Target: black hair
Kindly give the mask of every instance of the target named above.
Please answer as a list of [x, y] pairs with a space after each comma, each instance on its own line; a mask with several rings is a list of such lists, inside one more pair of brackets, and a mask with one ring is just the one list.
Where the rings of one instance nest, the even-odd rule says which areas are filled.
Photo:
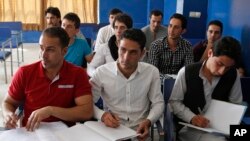
[[71, 13], [67, 13], [63, 18], [64, 19], [66, 19], [70, 21], [74, 22], [75, 28], [78, 29], [80, 28], [80, 19], [76, 13], [70, 12]]
[[163, 18], [163, 13], [159, 10], [155, 9], [157, 10], [152, 10], [150, 13], [150, 19], [152, 15], [157, 16], [162, 16]]
[[177, 13], [173, 14], [170, 18], [170, 20], [174, 18], [179, 19], [181, 21], [182, 25], [182, 29], [186, 29], [187, 27], [187, 21], [186, 17], [181, 14]]
[[213, 53], [213, 55], [216, 56], [222, 56], [224, 55], [234, 60], [236, 65], [240, 62], [241, 46], [239, 42], [239, 41], [234, 38], [230, 36], [227, 36], [223, 37], [215, 42], [213, 49], [212, 47]]
[[49, 13], [56, 16], [57, 18], [61, 18], [61, 14], [59, 9], [56, 7], [48, 7], [45, 12], [45, 17], [47, 14], [48, 13]]
[[209, 22], [208, 27], [211, 25], [215, 25], [220, 27], [220, 31], [222, 35], [223, 29], [223, 23], [221, 21], [217, 20], [213, 20]]
[[133, 27], [133, 22], [132, 18], [128, 15], [124, 13], [120, 13], [122, 14], [118, 14], [115, 18], [113, 22], [113, 29], [115, 26], [115, 22], [118, 21], [124, 23], [127, 27], [128, 29]]
[[145, 46], [146, 42], [146, 37], [144, 33], [140, 30], [140, 29], [133, 28], [125, 30], [121, 36], [121, 40], [125, 38], [126, 39], [127, 39], [137, 42], [140, 46], [141, 50], [143, 50]]
[[110, 9], [109, 15], [115, 15], [119, 13], [124, 13], [120, 10], [121, 9], [115, 8], [111, 10]]
[[67, 33], [63, 28], [59, 27], [48, 27], [50, 28], [46, 28], [42, 33], [42, 35], [45, 35], [49, 37], [55, 38], [59, 38], [60, 43], [62, 47], [63, 48], [68, 47], [70, 38], [69, 37]]

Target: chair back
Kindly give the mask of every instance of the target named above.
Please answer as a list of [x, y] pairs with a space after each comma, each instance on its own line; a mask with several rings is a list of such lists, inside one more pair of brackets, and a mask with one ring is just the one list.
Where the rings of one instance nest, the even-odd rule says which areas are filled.
[[167, 104], [169, 99], [172, 92], [173, 87], [175, 82], [175, 79], [164, 79], [163, 90], [165, 104]]
[[249, 109], [250, 103], [250, 77], [242, 77], [241, 79], [240, 77], [241, 83], [241, 85], [243, 97], [243, 101], [246, 102], [247, 102], [248, 107], [246, 112], [245, 115], [245, 116], [250, 117], [250, 107]]
[[8, 27], [13, 31], [22, 31], [22, 22], [18, 21], [14, 21], [16, 22], [0, 22], [0, 27]]
[[164, 140], [167, 141], [171, 141], [175, 140], [174, 130], [174, 126], [172, 114], [169, 109], [168, 105], [168, 101], [171, 95], [172, 91], [175, 81], [175, 79], [164, 79], [163, 90], [164, 99], [165, 103], [164, 120], [163, 122], [164, 134], [165, 135]]
[[11, 32], [10, 28], [6, 27], [0, 27], [0, 42], [5, 41], [10, 38], [11, 38]]

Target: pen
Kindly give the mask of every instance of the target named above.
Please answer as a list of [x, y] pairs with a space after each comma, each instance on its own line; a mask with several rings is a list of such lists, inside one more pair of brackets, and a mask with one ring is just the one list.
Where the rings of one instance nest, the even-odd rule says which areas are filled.
[[115, 117], [112, 111], [110, 110], [107, 111], [112, 115], [113, 118], [115, 118]]
[[202, 115], [202, 111], [200, 107], [198, 107], [198, 111], [200, 115]]

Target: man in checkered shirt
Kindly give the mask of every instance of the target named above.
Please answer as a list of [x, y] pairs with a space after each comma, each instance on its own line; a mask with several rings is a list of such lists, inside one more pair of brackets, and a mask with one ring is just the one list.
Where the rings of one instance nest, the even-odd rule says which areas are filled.
[[161, 79], [168, 78], [174, 74], [175, 76], [181, 68], [186, 65], [193, 63], [194, 58], [193, 60], [192, 46], [190, 42], [180, 36], [184, 33], [185, 33], [187, 25], [187, 21], [185, 17], [181, 14], [175, 13], [170, 18], [170, 22], [168, 26], [168, 35], [153, 42], [149, 51], [148, 57], [148, 63], [152, 64], [158, 68], [160, 72], [161, 78]]

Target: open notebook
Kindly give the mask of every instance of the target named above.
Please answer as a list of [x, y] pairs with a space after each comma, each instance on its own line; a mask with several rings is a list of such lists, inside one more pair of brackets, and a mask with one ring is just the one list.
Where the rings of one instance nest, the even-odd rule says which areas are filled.
[[210, 120], [209, 128], [202, 128], [188, 123], [180, 122], [178, 123], [189, 127], [190, 127], [198, 129], [204, 131], [209, 132], [220, 133], [225, 135], [229, 135], [230, 131], [230, 125], [239, 125], [244, 115], [246, 108], [246, 106], [242, 105], [235, 104], [227, 102], [216, 100], [213, 99], [210, 105], [204, 114], [205, 117]]
[[112, 128], [105, 126], [103, 122], [92, 121], [88, 121], [83, 124], [78, 124], [70, 128], [63, 130], [59, 131], [55, 133], [61, 141], [114, 141], [123, 140], [127, 139], [134, 138], [139, 135], [135, 132], [135, 131], [123, 125], [121, 125], [117, 128]]
[[49, 122], [51, 123], [42, 122], [39, 127], [38, 129], [37, 129], [33, 132], [27, 131], [25, 127], [19, 128], [3, 131], [0, 132], [0, 141], [60, 141], [54, 134], [55, 131], [57, 131], [68, 128], [64, 123], [60, 122]]

